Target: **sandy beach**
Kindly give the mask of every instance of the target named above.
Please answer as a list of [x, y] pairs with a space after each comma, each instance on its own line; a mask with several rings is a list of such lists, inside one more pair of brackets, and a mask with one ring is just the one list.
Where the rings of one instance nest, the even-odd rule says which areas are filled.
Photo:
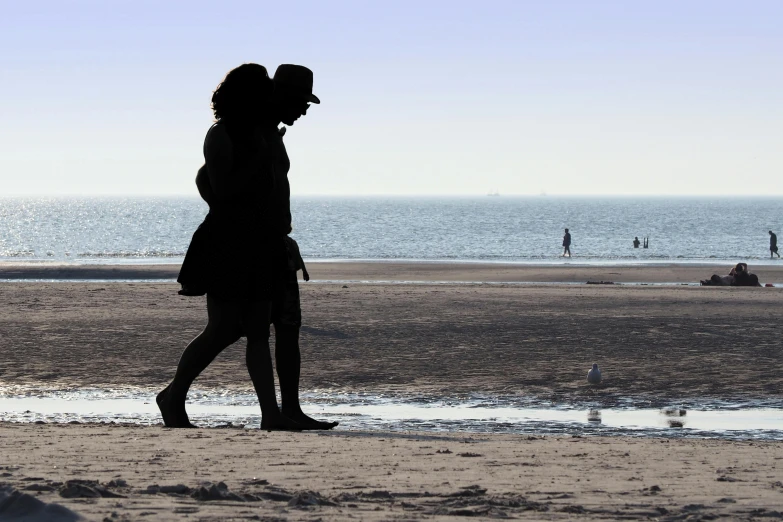
[[580, 438], [493, 435], [358, 432], [304, 433], [272, 433], [234, 429], [188, 430], [97, 425], [1, 425], [3, 456], [0, 482], [49, 503], [56, 502], [91, 520], [188, 520], [211, 521], [254, 520], [461, 520], [467, 517], [486, 519], [567, 520], [604, 519], [711, 520], [719, 516], [735, 520], [783, 519], [783, 474], [777, 466], [783, 457], [783, 444], [773, 443], [670, 439]]
[[[301, 284], [304, 324], [302, 330], [303, 388], [395, 394], [433, 394], [451, 396], [475, 393], [533, 396], [554, 401], [598, 400], [609, 406], [623, 397], [656, 403], [695, 397], [729, 400], [781, 398], [782, 377], [779, 368], [781, 288], [717, 288], [681, 286], [458, 284], [329, 284], [309, 282]], [[2, 348], [0, 371], [4, 385], [71, 387], [98, 386], [130, 386], [155, 388], [170, 380], [182, 349], [206, 324], [205, 299], [180, 297], [174, 283], [30, 283], [18, 281], [0, 284]], [[250, 388], [243, 364], [244, 348], [236, 346], [225, 351], [195, 384], [200, 387]], [[615, 278], [672, 278], [657, 267], [642, 269], [611, 268]], [[594, 360], [602, 366], [606, 383], [597, 390], [585, 387], [584, 374]], [[468, 280], [490, 279], [482, 268], [459, 267], [453, 274]], [[370, 279], [379, 272], [394, 272], [396, 264], [385, 271], [381, 263], [370, 263], [355, 278]], [[338, 279], [318, 264], [312, 266], [313, 279]], [[783, 280], [779, 269], [766, 276], [774, 280]], [[586, 282], [592, 276], [578, 273], [572, 276]]]
[[[273, 433], [236, 429], [168, 430], [158, 426], [23, 424], [1, 424], [2, 484], [65, 506], [91, 520], [247, 520], [405, 520], [473, 517], [545, 519], [602, 518], [688, 519], [782, 517], [783, 477], [775, 467], [783, 455], [782, 443], [692, 439], [630, 438], [373, 432]], [[311, 265], [312, 278], [340, 283], [303, 283], [303, 390], [384, 394], [390, 397], [504, 395], [567, 403], [596, 402], [609, 407], [622, 403], [655, 407], [687, 400], [744, 401], [782, 401], [779, 365], [781, 288], [713, 288], [689, 286], [550, 284], [554, 282], [691, 282], [717, 271], [709, 267], [528, 267], [336, 263]], [[0, 283], [0, 381], [5, 391], [99, 387], [155, 389], [170, 380], [182, 349], [206, 322], [204, 298], [178, 297], [176, 284], [161, 282], [15, 282]], [[249, 390], [242, 341], [224, 352], [196, 383], [197, 388]], [[604, 385], [587, 387], [584, 374], [594, 360], [604, 369]], [[0, 278], [55, 278], [18, 267], [0, 271]], [[115, 267], [66, 268], [83, 280]], [[762, 281], [783, 282], [783, 269], [764, 267]]]

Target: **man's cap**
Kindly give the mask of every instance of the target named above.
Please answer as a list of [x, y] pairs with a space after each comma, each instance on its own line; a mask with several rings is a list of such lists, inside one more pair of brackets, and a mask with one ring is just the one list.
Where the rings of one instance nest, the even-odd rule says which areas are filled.
[[273, 79], [277, 88], [281, 88], [288, 92], [299, 95], [304, 99], [311, 103], [320, 104], [319, 98], [314, 95], [312, 91], [313, 85], [313, 72], [306, 67], [298, 65], [288, 64], [282, 64], [276, 70]]

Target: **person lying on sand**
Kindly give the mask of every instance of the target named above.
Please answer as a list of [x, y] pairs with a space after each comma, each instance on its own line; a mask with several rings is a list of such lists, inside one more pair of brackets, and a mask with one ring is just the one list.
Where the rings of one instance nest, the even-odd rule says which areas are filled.
[[754, 274], [749, 273], [747, 264], [743, 263], [738, 263], [735, 268], [735, 275], [731, 286], [745, 286], [758, 287], [762, 285], [759, 282], [758, 277]]
[[702, 286], [731, 286], [734, 280], [736, 272], [736, 267], [732, 267], [728, 276], [721, 276], [717, 274], [713, 274], [710, 279], [703, 280], [699, 281]]
[[715, 274], [709, 279], [700, 281], [701, 286], [761, 286], [756, 275], [748, 272], [748, 268], [746, 263], [738, 263], [730, 272], [728, 276], [722, 276]]

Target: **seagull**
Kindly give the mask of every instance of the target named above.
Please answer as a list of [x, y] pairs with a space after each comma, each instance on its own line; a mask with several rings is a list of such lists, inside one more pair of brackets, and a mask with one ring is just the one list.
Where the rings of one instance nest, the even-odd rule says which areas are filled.
[[601, 372], [599, 368], [597, 363], [594, 363], [591, 370], [587, 373], [587, 379], [588, 383], [593, 384], [599, 384], [601, 381]]

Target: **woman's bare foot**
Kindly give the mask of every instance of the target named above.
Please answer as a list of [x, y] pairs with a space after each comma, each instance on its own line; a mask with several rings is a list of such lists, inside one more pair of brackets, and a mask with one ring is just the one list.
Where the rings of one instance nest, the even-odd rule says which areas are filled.
[[196, 426], [190, 423], [190, 422], [184, 407], [184, 402], [182, 405], [181, 411], [177, 411], [177, 408], [173, 408], [170, 402], [168, 395], [169, 389], [171, 385], [170, 384], [156, 396], [156, 402], [160, 410], [165, 426], [172, 428], [196, 428]]
[[303, 426], [302, 430], [329, 430], [334, 428], [339, 425], [339, 422], [334, 421], [330, 422], [324, 421], [319, 421], [308, 416], [301, 409], [297, 411], [289, 411], [285, 410], [281, 413], [288, 418], [293, 420]]

